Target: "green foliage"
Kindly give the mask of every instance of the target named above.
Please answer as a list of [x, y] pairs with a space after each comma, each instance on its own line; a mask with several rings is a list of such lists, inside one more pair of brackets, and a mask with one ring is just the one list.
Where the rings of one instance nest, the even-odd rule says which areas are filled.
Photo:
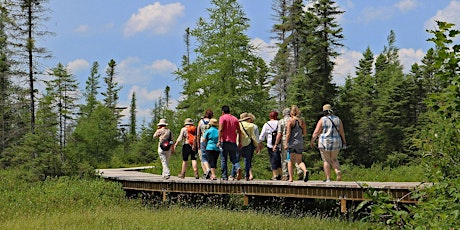
[[176, 71], [177, 78], [183, 82], [183, 92], [184, 98], [178, 104], [180, 122], [187, 117], [198, 120], [206, 109], [211, 108], [216, 114], [224, 104], [230, 106], [232, 113], [237, 114], [244, 112], [252, 112], [256, 117], [260, 117], [269, 112], [272, 107], [270, 101], [267, 74], [268, 70], [264, 61], [259, 57], [255, 55], [256, 48], [250, 45], [250, 38], [243, 33], [248, 29], [249, 24], [241, 5], [235, 0], [227, 0], [223, 1], [211, 0], [212, 7], [208, 9], [209, 19], [200, 18], [195, 28], [190, 31], [190, 35], [197, 41], [197, 45], [194, 49], [197, 55], [195, 59], [184, 61], [180, 70]]
[[391, 208], [388, 200], [376, 198], [373, 213], [377, 215], [386, 215], [392, 217], [385, 223], [392, 227], [402, 227], [412, 229], [454, 229], [460, 227], [460, 217], [459, 213], [460, 207], [460, 181], [458, 176], [460, 172], [460, 142], [460, 126], [458, 122], [460, 107], [460, 93], [459, 89], [460, 81], [460, 45], [451, 45], [456, 35], [460, 34], [459, 30], [452, 29], [453, 24], [442, 22], [437, 22], [439, 29], [434, 31], [428, 31], [435, 36], [429, 40], [435, 43], [436, 49], [433, 57], [434, 81], [438, 83], [437, 90], [429, 93], [426, 101], [427, 111], [423, 116], [425, 124], [420, 129], [414, 142], [420, 148], [423, 155], [422, 165], [426, 168], [426, 177], [434, 183], [430, 188], [419, 191], [413, 196], [421, 200], [417, 207], [410, 208], [408, 214]]
[[117, 128], [117, 121], [113, 119], [113, 110], [100, 104], [99, 104], [89, 117], [82, 117], [78, 123], [74, 132], [71, 143], [69, 143], [69, 148], [72, 150], [69, 156], [71, 164], [77, 164], [87, 162], [92, 166], [96, 168], [100, 165], [109, 163], [113, 154], [113, 152], [118, 146], [120, 142], [118, 138], [119, 132]]
[[[103, 180], [99, 178], [85, 179], [77, 179], [68, 177], [50, 178], [42, 182], [30, 182], [23, 179], [24, 171], [2, 170], [0, 174], [2, 181], [0, 185], [0, 204], [0, 221], [4, 229], [184, 229], [190, 227], [190, 220], [200, 220], [193, 224], [194, 228], [207, 229], [239, 228], [246, 229], [267, 229], [289, 227], [300, 229], [352, 229], [375, 228], [376, 226], [368, 223], [348, 222], [337, 219], [324, 219], [320, 217], [301, 217], [297, 216], [289, 217], [268, 212], [258, 212], [251, 210], [244, 210], [232, 211], [211, 206], [199, 207], [189, 207], [164, 205], [154, 209], [149, 206], [143, 206], [141, 200], [127, 200], [120, 184]], [[235, 221], [227, 221], [230, 215]]]

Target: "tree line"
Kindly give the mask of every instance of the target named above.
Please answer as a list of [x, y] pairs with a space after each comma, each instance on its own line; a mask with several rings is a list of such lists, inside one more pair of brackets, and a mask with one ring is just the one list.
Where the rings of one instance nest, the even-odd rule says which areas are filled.
[[[71, 72], [60, 63], [44, 73], [39, 61], [50, 56], [45, 47], [36, 47], [36, 39], [53, 33], [40, 30], [43, 23], [48, 18], [45, 0], [10, 0], [1, 2], [0, 39], [0, 104], [0, 161], [3, 168], [19, 165], [43, 170], [42, 176], [84, 171], [90, 168], [135, 163], [148, 163], [156, 158], [156, 148], [150, 139], [159, 118], [167, 118], [173, 131], [178, 132], [185, 117], [191, 117], [197, 122], [207, 108], [211, 108], [218, 114], [222, 105], [229, 105], [233, 113], [252, 112], [257, 117], [256, 124], [262, 125], [272, 109], [280, 110], [293, 104], [299, 107], [311, 133], [324, 103], [331, 103], [344, 123], [350, 148], [342, 154], [343, 162], [368, 167], [377, 162], [392, 167], [418, 160], [424, 154], [423, 134], [432, 124], [430, 113], [434, 107], [445, 107], [429, 99], [452, 86], [450, 75], [457, 76], [455, 63], [439, 68], [439, 60], [445, 60], [453, 47], [452, 42], [456, 32], [449, 23], [439, 23], [440, 30], [428, 32], [434, 35], [443, 33], [447, 40], [440, 42], [435, 36], [432, 40], [436, 46], [428, 51], [420, 64], [412, 64], [410, 73], [405, 74], [399, 60], [395, 33], [390, 31], [383, 51], [375, 55], [368, 46], [355, 69], [355, 76], [348, 76], [344, 85], [338, 86], [332, 83], [333, 60], [340, 55], [337, 49], [342, 46], [343, 33], [336, 17], [343, 13], [333, 0], [301, 1], [273, 0], [272, 4], [274, 23], [272, 29], [273, 37], [277, 42], [277, 53], [271, 62], [267, 63], [256, 54], [257, 49], [245, 33], [249, 26], [249, 20], [237, 0], [212, 1], [206, 17], [199, 18], [194, 28], [186, 28], [184, 36], [185, 50], [180, 67], [174, 74], [183, 87], [183, 97], [176, 108], [170, 108], [169, 86], [165, 88], [164, 95], [154, 103], [150, 122], [143, 121], [141, 127], [137, 127], [136, 114], [136, 94], [132, 93], [128, 124], [122, 124], [122, 109], [118, 102], [120, 88], [116, 80], [116, 60], [110, 60], [107, 64], [101, 87], [100, 63], [94, 61], [83, 91]], [[38, 92], [35, 84], [40, 81], [45, 85], [44, 92]], [[37, 77], [47, 75], [50, 80], [42, 81]], [[313, 157], [313, 153], [307, 153], [305, 157]]]

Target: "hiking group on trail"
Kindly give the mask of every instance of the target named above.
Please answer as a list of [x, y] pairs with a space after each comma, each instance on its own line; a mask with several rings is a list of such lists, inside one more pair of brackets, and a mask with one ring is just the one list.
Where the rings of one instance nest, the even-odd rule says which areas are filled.
[[[212, 109], [207, 109], [203, 118], [199, 120], [196, 127], [190, 117], [186, 119], [178, 137], [175, 143], [172, 132], [167, 126], [166, 119], [160, 119], [157, 129], [153, 137], [159, 139], [158, 152], [162, 167], [162, 176], [165, 180], [170, 178], [169, 159], [176, 149], [178, 144], [182, 143], [182, 166], [178, 177], [184, 179], [190, 158], [195, 179], [200, 179], [197, 158], [199, 158], [204, 179], [217, 180], [217, 162], [220, 157], [222, 180], [240, 180], [244, 177], [248, 182], [254, 179], [252, 171], [252, 161], [254, 153], [259, 154], [263, 147], [263, 143], [266, 139], [266, 146], [269, 156], [272, 176], [270, 180], [293, 181], [295, 171], [299, 180], [309, 181], [309, 172], [301, 158], [304, 151], [304, 137], [307, 133], [305, 121], [300, 116], [300, 109], [295, 105], [282, 111], [283, 117], [278, 121], [278, 111], [270, 111], [269, 120], [265, 123], [260, 132], [258, 126], [254, 122], [256, 118], [252, 113], [241, 113], [239, 119], [232, 115], [229, 106], [223, 105], [219, 120], [215, 119]], [[337, 181], [343, 179], [338, 158], [339, 150], [347, 146], [342, 122], [339, 117], [334, 114], [330, 104], [325, 104], [322, 111], [323, 115], [318, 121], [310, 142], [310, 147], [319, 149], [323, 163], [323, 167], [326, 178], [323, 182], [330, 182], [330, 172], [332, 167], [336, 174]], [[239, 161], [244, 157], [244, 174]], [[228, 160], [231, 164], [229, 172]], [[318, 144], [314, 145], [317, 139]]]

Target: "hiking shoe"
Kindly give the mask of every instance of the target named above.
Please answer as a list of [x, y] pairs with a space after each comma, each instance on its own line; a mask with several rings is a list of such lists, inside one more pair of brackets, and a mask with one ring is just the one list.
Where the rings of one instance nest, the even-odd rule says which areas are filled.
[[306, 171], [303, 179], [305, 183], [306, 182], [309, 180], [309, 171]]
[[195, 175], [195, 179], [199, 179], [199, 175], [198, 172], [195, 172], [194, 175]]
[[163, 179], [169, 179], [171, 177], [168, 175], [164, 176], [163, 175]]
[[224, 179], [224, 180], [228, 180], [232, 181], [235, 180], [233, 176], [229, 176], [228, 179]]
[[326, 179], [324, 180], [322, 181], [324, 182], [330, 182], [330, 179]]
[[186, 178], [185, 177], [185, 174], [180, 173], [179, 175], [178, 173], [178, 177], [182, 179]]
[[278, 177], [277, 176], [273, 176], [270, 180], [279, 180], [277, 179]]
[[289, 180], [289, 176], [285, 175], [284, 174], [281, 178], [282, 181], [288, 181]]

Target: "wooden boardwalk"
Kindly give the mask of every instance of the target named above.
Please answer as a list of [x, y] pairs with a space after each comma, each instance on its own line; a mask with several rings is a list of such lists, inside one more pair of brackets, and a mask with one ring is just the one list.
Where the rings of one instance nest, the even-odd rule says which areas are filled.
[[250, 197], [284, 197], [340, 200], [342, 213], [347, 211], [346, 205], [348, 201], [361, 201], [366, 200], [365, 192], [369, 188], [390, 193], [395, 202], [408, 203], [415, 203], [418, 201], [411, 198], [410, 193], [416, 189], [422, 188], [428, 185], [417, 182], [369, 182], [335, 181], [327, 182], [312, 180], [307, 182], [299, 181], [290, 182], [282, 181], [260, 180], [245, 181], [245, 180], [235, 181], [195, 179], [191, 177], [187, 177], [183, 179], [173, 176], [169, 179], [165, 180], [159, 175], [141, 172], [139, 171], [150, 167], [139, 167], [135, 168], [101, 169], [96, 170], [100, 176], [108, 180], [120, 182], [125, 191], [138, 191], [159, 192], [163, 194], [163, 200], [167, 200], [168, 194], [173, 193], [203, 194], [207, 195], [212, 194], [239, 194], [244, 195], [244, 205], [248, 205]]

